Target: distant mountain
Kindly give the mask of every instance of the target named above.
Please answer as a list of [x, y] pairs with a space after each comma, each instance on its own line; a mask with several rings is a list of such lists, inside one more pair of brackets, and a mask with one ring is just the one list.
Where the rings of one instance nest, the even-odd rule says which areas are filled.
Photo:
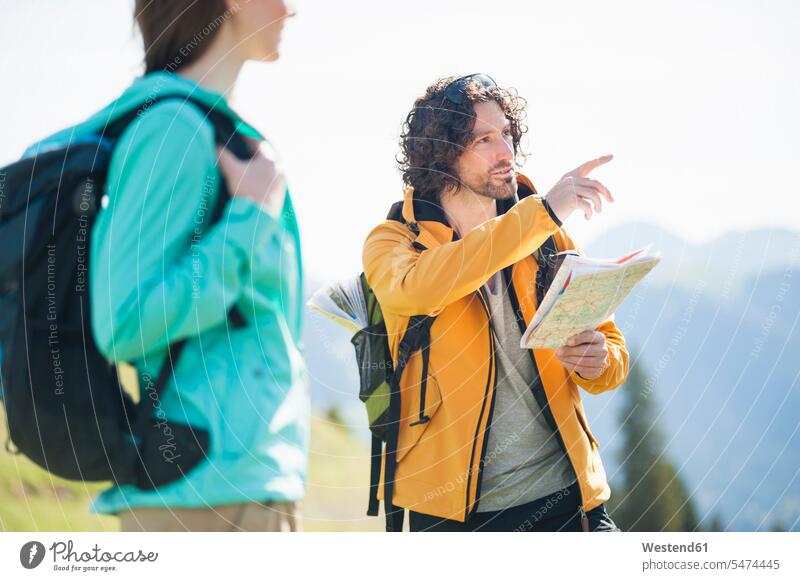
[[[719, 513], [728, 530], [769, 530], [776, 522], [800, 531], [800, 260], [800, 232], [764, 229], [730, 233], [700, 245], [689, 244], [651, 224], [633, 224], [617, 227], [584, 247], [589, 256], [615, 257], [652, 242], [662, 256], [662, 261], [642, 282], [616, 313], [616, 323], [625, 335], [632, 355], [644, 366], [660, 410], [659, 426], [670, 442], [669, 454], [696, 499], [701, 519], [711, 512]], [[334, 407], [367, 438], [365, 414], [357, 398], [358, 377], [348, 334], [326, 318], [310, 312], [306, 319], [306, 354], [312, 377], [312, 394], [316, 408]], [[582, 394], [592, 427], [600, 442], [604, 463], [613, 486], [618, 464], [617, 391], [597, 396]], [[309, 292], [317, 287], [310, 281]]]
[[613, 228], [584, 246], [585, 254], [595, 257], [617, 257], [652, 242], [652, 250], [660, 253], [663, 261], [647, 276], [660, 285], [677, 286], [691, 290], [699, 279], [709, 282], [708, 292], [722, 299], [734, 298], [745, 291], [750, 280], [770, 271], [787, 266], [800, 267], [800, 231], [764, 228], [731, 232], [699, 245], [685, 241], [657, 226], [645, 223], [630, 223]]
[[[773, 271], [757, 280], [751, 278], [750, 293], [731, 305], [720, 302], [701, 286], [693, 294], [677, 288], [652, 285], [640, 294], [642, 307], [627, 301], [616, 313], [616, 322], [625, 335], [633, 357], [649, 372], [649, 387], [661, 410], [659, 425], [670, 440], [669, 453], [696, 498], [701, 511], [715, 510], [733, 530], [767, 529], [776, 522], [791, 523], [799, 530], [800, 508], [800, 432], [797, 425], [800, 406], [800, 320], [800, 284], [796, 281], [780, 302], [775, 302], [775, 290], [782, 281], [782, 271]], [[613, 484], [619, 441], [617, 434], [619, 393], [613, 392], [598, 396], [584, 395], [583, 399], [594, 431], [601, 444], [604, 462]]]

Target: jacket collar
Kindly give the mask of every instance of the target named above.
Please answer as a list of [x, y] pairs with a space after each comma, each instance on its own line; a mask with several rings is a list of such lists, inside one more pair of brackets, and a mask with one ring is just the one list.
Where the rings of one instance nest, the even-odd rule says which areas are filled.
[[[431, 248], [458, 239], [456, 231], [448, 221], [443, 208], [439, 203], [421, 198], [410, 185], [404, 189], [404, 198], [402, 202], [395, 205], [389, 215], [391, 219], [393, 212], [398, 219], [396, 210], [402, 208], [402, 217], [410, 229], [417, 236], [413, 245]], [[517, 192], [513, 198], [498, 201], [498, 215], [504, 214], [520, 200], [530, 195], [539, 195], [528, 177], [518, 172], [516, 174], [518, 185]]]

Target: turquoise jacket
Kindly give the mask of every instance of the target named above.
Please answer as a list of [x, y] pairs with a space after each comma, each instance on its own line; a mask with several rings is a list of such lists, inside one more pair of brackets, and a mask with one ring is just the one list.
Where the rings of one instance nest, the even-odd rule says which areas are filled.
[[[107, 180], [107, 206], [99, 213], [92, 232], [89, 266], [93, 331], [99, 349], [111, 362], [128, 362], [138, 370], [141, 386], [144, 375], [155, 378], [165, 360], [169, 343], [187, 337], [188, 342], [159, 403], [167, 418], [210, 430], [210, 456], [183, 479], [149, 492], [130, 486], [112, 487], [102, 492], [91, 504], [94, 512], [111, 514], [130, 507], [193, 507], [252, 501], [294, 501], [303, 497], [307, 469], [309, 418], [308, 376], [302, 355], [302, 271], [300, 237], [289, 191], [278, 220], [247, 199], [229, 200], [221, 221], [205, 228], [219, 194], [220, 175], [215, 164], [216, 155], [213, 128], [198, 109], [180, 99], [153, 104], [126, 129], [114, 149]], [[186, 93], [229, 115], [243, 134], [264, 138], [230, 109], [221, 93], [205, 90], [191, 80], [172, 73], [160, 72], [138, 77], [118, 99], [82, 123], [47, 138], [40, 144], [73, 139], [102, 128], [108, 119], [159, 94]], [[249, 324], [242, 329], [229, 326], [226, 314], [235, 303]]]

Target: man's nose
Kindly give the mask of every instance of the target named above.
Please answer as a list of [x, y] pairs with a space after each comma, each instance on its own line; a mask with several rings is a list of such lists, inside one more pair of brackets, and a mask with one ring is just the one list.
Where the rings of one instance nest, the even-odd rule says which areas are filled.
[[497, 157], [498, 161], [508, 161], [514, 159], [514, 154], [513, 145], [502, 139], [497, 152]]

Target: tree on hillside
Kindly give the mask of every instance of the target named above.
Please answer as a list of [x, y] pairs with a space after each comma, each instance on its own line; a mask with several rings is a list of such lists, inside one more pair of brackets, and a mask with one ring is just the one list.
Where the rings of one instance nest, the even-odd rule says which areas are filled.
[[719, 514], [715, 511], [711, 516], [700, 523], [700, 530], [707, 532], [725, 532], [727, 529], [722, 520]]
[[638, 366], [632, 364], [628, 380], [620, 389], [623, 400], [619, 419], [622, 435], [622, 448], [620, 452], [621, 486], [615, 487], [614, 502], [610, 507], [614, 519], [623, 531], [690, 531], [698, 529], [698, 520], [693, 500], [689, 496], [686, 486], [665, 451], [666, 440], [656, 424], [656, 402], [644, 372]]

